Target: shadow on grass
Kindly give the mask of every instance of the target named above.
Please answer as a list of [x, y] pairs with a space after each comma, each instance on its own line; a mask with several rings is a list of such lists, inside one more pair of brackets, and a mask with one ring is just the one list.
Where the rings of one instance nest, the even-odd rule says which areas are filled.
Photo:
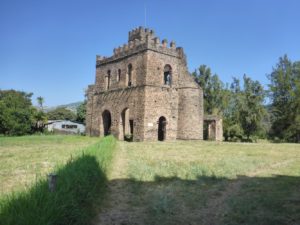
[[[83, 155], [71, 161], [57, 171], [58, 177], [57, 189], [54, 193], [49, 192], [46, 180], [38, 183], [27, 192], [21, 193], [10, 197], [1, 203], [0, 224], [7, 225], [48, 225], [89, 224], [95, 216], [95, 206], [101, 206], [101, 199], [114, 200], [114, 202], [102, 209], [98, 219], [100, 224], [206, 224], [253, 224], [273, 225], [286, 224], [293, 225], [300, 224], [300, 178], [289, 176], [257, 177], [249, 177], [241, 176], [234, 179], [219, 178], [210, 176], [200, 176], [194, 180], [187, 180], [176, 177], [157, 177], [153, 182], [143, 182], [132, 179], [124, 179], [108, 181], [96, 157], [91, 155]], [[113, 189], [104, 196], [106, 184], [120, 189]], [[115, 196], [120, 199], [110, 199]], [[120, 193], [112, 193], [117, 190]]]
[[[124, 179], [111, 181], [109, 185], [121, 188], [111, 191], [118, 191], [121, 193], [109, 193], [107, 201], [116, 202], [111, 204], [100, 213], [96, 224], [175, 224], [192, 224], [196, 225], [219, 224], [228, 224], [235, 225], [239, 224], [268, 225], [277, 225], [281, 224], [300, 225], [300, 177], [286, 176], [260, 177], [252, 177], [240, 176], [235, 179], [230, 179], [204, 176], [200, 176], [195, 180], [186, 180], [175, 177], [163, 178], [165, 177], [156, 177], [155, 181], [151, 182], [142, 182], [131, 179], [125, 180]], [[118, 197], [119, 195], [120, 199], [110, 199]]]
[[48, 188], [48, 184], [46, 180], [40, 181], [28, 191], [19, 193], [9, 196], [1, 202], [0, 223], [2, 225], [16, 224], [40, 225], [51, 224], [55, 225], [64, 224], [86, 224], [94, 214], [93, 211], [94, 206], [100, 198], [103, 193], [106, 177], [99, 165], [99, 164], [95, 157], [90, 155], [82, 155], [81, 157], [77, 158], [73, 161], [69, 161], [66, 165], [57, 170], [58, 179], [57, 182], [57, 188], [55, 192], [49, 192]]

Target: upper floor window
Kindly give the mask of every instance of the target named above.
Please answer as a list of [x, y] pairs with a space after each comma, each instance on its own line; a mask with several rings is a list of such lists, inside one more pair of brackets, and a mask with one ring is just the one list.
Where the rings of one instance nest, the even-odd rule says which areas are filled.
[[117, 82], [119, 82], [121, 78], [121, 69], [118, 69], [117, 80]]
[[132, 86], [132, 65], [130, 64], [128, 65], [127, 76], [128, 76], [127, 80], [127, 84], [129, 87]]
[[106, 82], [106, 90], [109, 90], [110, 86], [111, 78], [111, 71], [109, 70], [107, 71]]
[[172, 69], [170, 65], [165, 65], [164, 70], [164, 85], [171, 85], [172, 81]]

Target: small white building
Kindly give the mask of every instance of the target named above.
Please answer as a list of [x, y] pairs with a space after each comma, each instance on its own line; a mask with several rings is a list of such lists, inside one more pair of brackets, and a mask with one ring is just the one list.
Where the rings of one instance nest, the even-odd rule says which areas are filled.
[[50, 132], [66, 134], [81, 134], [85, 133], [85, 125], [77, 122], [74, 122], [66, 120], [48, 120], [48, 122], [45, 127]]

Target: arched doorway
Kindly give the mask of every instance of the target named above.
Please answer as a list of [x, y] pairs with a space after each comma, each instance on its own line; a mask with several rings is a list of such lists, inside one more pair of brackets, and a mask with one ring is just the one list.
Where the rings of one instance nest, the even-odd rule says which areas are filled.
[[166, 118], [162, 116], [162, 117], [159, 118], [158, 125], [158, 140], [160, 141], [164, 141], [166, 137], [166, 127], [167, 121], [166, 123]]
[[110, 135], [111, 133], [111, 113], [107, 110], [106, 110], [102, 113], [103, 127], [104, 136]]
[[130, 112], [129, 108], [125, 108], [122, 112], [121, 114], [122, 128], [122, 134], [121, 132], [122, 137], [124, 140], [128, 139], [132, 139], [133, 131], [133, 120], [130, 120]]

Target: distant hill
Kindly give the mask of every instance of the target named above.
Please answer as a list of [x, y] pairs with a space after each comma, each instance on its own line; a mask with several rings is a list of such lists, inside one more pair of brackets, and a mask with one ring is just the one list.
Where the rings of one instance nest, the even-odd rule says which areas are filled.
[[76, 113], [76, 109], [79, 105], [83, 103], [83, 101], [79, 101], [77, 102], [71, 103], [63, 105], [60, 105], [52, 107], [45, 107], [44, 111], [47, 112], [55, 110], [57, 108], [65, 108], [75, 113]]

